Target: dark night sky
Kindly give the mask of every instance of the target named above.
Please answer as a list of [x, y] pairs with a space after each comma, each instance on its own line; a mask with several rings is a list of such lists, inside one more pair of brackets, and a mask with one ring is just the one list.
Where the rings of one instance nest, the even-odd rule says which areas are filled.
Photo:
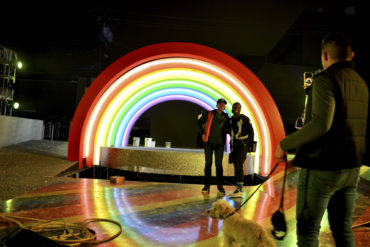
[[113, 40], [110, 50], [105, 51], [110, 57], [106, 63], [114, 60], [132, 50], [154, 43], [173, 41], [193, 42], [211, 46], [234, 56], [242, 55], [265, 56], [276, 44], [288, 30], [302, 11], [302, 6], [296, 1], [290, 1], [289, 8], [281, 7], [279, 1], [267, 1], [266, 5], [252, 3], [246, 4], [241, 1], [196, 1], [187, 1], [183, 4], [179, 1], [120, 1], [120, 4], [88, 5], [79, 6], [73, 5], [50, 6], [38, 5], [22, 6], [22, 9], [8, 12], [7, 20], [13, 19], [5, 28], [5, 33], [7, 37], [3, 36], [0, 42], [22, 53], [32, 67], [33, 73], [47, 71], [52, 74], [63, 73], [67, 69], [76, 74], [98, 73], [102, 68], [97, 66], [102, 42], [99, 38], [103, 22], [109, 25], [113, 33]]
[[[109, 55], [104, 64], [108, 64], [130, 51], [154, 43], [173, 41], [195, 42], [213, 47], [235, 57], [243, 56], [260, 57], [269, 56], [283, 39], [295, 39], [303, 36], [312, 40], [322, 36], [321, 34], [334, 29], [351, 30], [350, 24], [345, 21], [353, 16], [344, 13], [351, 13], [351, 7], [355, 7], [355, 13], [361, 11], [356, 1], [342, 0], [332, 1], [298, 0], [282, 1], [267, 0], [257, 1], [231, 1], [216, 0], [212, 1], [160, 1], [118, 1], [114, 3], [106, 2], [100, 5], [62, 2], [62, 4], [28, 3], [24, 3], [11, 6], [1, 15], [3, 27], [0, 43], [19, 52], [26, 61], [26, 71], [32, 73], [42, 73], [57, 74], [70, 73], [78, 75], [97, 75], [104, 67], [99, 67], [99, 51], [103, 49], [100, 37], [103, 22], [109, 25], [113, 33], [113, 40], [110, 48], [103, 51]], [[302, 63], [312, 63], [311, 58], [306, 58], [307, 61], [296, 61]]]
[[[23, 100], [24, 111], [43, 111], [46, 115], [50, 113], [49, 107], [56, 109], [55, 114], [72, 116], [78, 99], [75, 82], [80, 77], [95, 77], [107, 66], [120, 57], [138, 48], [155, 43], [173, 41], [192, 42], [209, 46], [220, 50], [236, 58], [254, 72], [265, 85], [276, 102], [285, 123], [292, 124], [299, 115], [303, 105], [302, 75], [304, 71], [312, 71], [320, 68], [320, 41], [324, 34], [333, 31], [345, 31], [353, 37], [356, 67], [366, 80], [368, 76], [365, 60], [365, 50], [368, 45], [360, 28], [368, 30], [363, 3], [354, 0], [320, 1], [297, 0], [283, 1], [268, 0], [254, 1], [237, 1], [227, 0], [200, 1], [119, 1], [119, 3], [106, 1], [101, 5], [70, 2], [27, 3], [5, 4], [7, 11], [2, 10], [0, 18], [2, 25], [0, 44], [17, 51], [24, 62], [24, 70], [17, 72], [18, 87], [16, 93], [17, 100]], [[112, 42], [104, 45], [101, 34], [103, 22], [109, 26], [113, 36]]]

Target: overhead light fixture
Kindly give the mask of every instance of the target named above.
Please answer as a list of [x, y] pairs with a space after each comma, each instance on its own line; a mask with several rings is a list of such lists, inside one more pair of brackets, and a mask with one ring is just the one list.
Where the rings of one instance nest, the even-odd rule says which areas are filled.
[[14, 109], [18, 109], [20, 105], [19, 104], [18, 102], [14, 102], [13, 107]]

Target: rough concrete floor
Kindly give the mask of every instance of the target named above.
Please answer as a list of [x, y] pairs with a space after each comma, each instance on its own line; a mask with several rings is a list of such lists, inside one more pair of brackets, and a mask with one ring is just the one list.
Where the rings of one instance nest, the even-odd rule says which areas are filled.
[[38, 141], [30, 141], [6, 147], [0, 148], [0, 201], [4, 201], [32, 191], [50, 184], [73, 179], [71, 178], [57, 175], [68, 169], [72, 169], [76, 164], [76, 162], [67, 161], [67, 154], [68, 142], [44, 140]]

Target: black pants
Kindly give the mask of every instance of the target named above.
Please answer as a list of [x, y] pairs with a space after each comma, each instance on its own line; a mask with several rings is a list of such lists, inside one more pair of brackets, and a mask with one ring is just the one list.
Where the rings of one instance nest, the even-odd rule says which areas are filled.
[[237, 184], [240, 183], [244, 183], [244, 178], [243, 165], [246, 159], [247, 149], [248, 151], [248, 146], [244, 145], [239, 145], [241, 146], [236, 146], [233, 148], [234, 164], [234, 170], [236, 182]]
[[217, 185], [220, 185], [219, 186], [223, 184], [223, 171], [222, 162], [224, 150], [224, 144], [214, 144], [206, 142], [204, 147], [205, 155], [205, 167], [204, 171], [205, 175], [205, 180], [204, 184], [207, 185], [211, 185], [211, 168], [212, 166], [213, 150], [215, 154], [216, 176], [217, 180]]

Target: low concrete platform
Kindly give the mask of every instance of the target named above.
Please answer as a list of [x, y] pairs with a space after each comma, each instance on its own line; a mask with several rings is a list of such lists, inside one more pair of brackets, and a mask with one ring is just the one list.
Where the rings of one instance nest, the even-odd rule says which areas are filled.
[[[153, 148], [147, 147], [137, 147], [130, 146], [126, 147], [101, 147], [101, 157], [100, 166], [120, 170], [133, 172], [169, 175], [194, 176], [204, 177], [204, 170], [205, 158], [203, 149], [168, 148], [158, 147]], [[223, 157], [223, 176], [234, 176], [234, 165], [228, 163], [229, 155], [226, 151]], [[253, 155], [247, 155], [250, 156], [244, 167], [244, 174], [254, 174], [253, 165]], [[216, 172], [215, 165], [212, 165], [212, 176], [216, 176]]]

